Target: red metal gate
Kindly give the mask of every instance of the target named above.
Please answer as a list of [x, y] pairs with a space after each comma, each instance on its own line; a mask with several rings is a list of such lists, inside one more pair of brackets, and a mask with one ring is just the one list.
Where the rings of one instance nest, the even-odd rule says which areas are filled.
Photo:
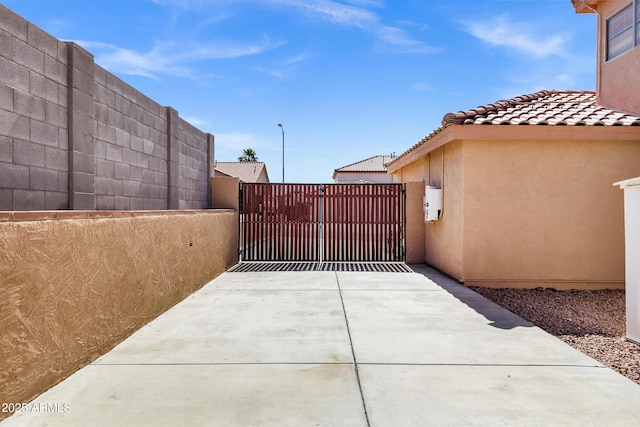
[[405, 193], [403, 184], [263, 184], [243, 183], [241, 188], [240, 243], [242, 261], [378, 262], [404, 262]]

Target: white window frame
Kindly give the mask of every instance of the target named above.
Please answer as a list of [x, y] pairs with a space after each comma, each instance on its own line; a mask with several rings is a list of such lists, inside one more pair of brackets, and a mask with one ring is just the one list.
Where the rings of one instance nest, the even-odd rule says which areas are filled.
[[[606, 60], [610, 61], [618, 57], [637, 46], [640, 45], [640, 0], [633, 0], [631, 4], [622, 9], [612, 16], [607, 19], [605, 28], [606, 32]], [[617, 29], [617, 34], [614, 34], [615, 38], [611, 38], [612, 24], [616, 24], [625, 28]], [[622, 20], [625, 14], [631, 14], [630, 22], [625, 24], [616, 21]]]

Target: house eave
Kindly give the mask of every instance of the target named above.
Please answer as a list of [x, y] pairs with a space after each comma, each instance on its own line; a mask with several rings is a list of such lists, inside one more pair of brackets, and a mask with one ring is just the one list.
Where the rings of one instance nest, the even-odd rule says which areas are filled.
[[598, 0], [572, 0], [572, 3], [575, 9], [577, 14], [586, 13], [596, 13], [597, 6], [598, 4]]
[[530, 125], [464, 125], [454, 124], [448, 126], [410, 151], [402, 155], [387, 165], [388, 173], [394, 173], [436, 149], [450, 142], [458, 140], [508, 140], [513, 142], [537, 140], [548, 141], [566, 141], [570, 140], [595, 141], [640, 141], [640, 126], [552, 126]]

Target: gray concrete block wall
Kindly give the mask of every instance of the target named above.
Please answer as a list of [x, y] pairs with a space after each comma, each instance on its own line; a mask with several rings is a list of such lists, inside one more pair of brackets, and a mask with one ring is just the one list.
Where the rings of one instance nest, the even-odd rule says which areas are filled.
[[0, 210], [98, 209], [103, 210], [190, 209], [208, 208], [210, 201], [209, 191], [213, 160], [213, 135], [204, 133], [183, 120], [173, 108], [162, 106], [94, 63], [93, 55], [74, 43], [62, 43], [0, 4]]
[[207, 164], [213, 159], [209, 157], [209, 146], [211, 143], [207, 135], [197, 129], [184, 120], [180, 119], [178, 126], [178, 133], [177, 138], [182, 142], [180, 156], [180, 170], [179, 193], [182, 203], [180, 209], [190, 209], [196, 206], [209, 203], [209, 187], [206, 183], [210, 181], [208, 177], [211, 171]]
[[0, 210], [36, 210], [65, 209], [69, 207], [68, 201], [67, 72], [67, 46], [17, 15], [0, 4]]
[[98, 209], [135, 210], [148, 210], [167, 209], [168, 176], [167, 167], [167, 132], [166, 109], [100, 67], [96, 66], [95, 98], [96, 136], [96, 192]]

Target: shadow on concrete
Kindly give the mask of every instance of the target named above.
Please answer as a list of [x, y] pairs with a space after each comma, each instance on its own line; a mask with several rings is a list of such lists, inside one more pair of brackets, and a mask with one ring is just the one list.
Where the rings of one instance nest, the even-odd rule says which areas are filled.
[[413, 271], [426, 277], [449, 293], [463, 303], [477, 312], [488, 320], [490, 326], [502, 329], [512, 329], [516, 327], [534, 327], [535, 325], [525, 320], [508, 310], [498, 305], [472, 290], [468, 288], [430, 266], [425, 264], [411, 264], [409, 266]]

